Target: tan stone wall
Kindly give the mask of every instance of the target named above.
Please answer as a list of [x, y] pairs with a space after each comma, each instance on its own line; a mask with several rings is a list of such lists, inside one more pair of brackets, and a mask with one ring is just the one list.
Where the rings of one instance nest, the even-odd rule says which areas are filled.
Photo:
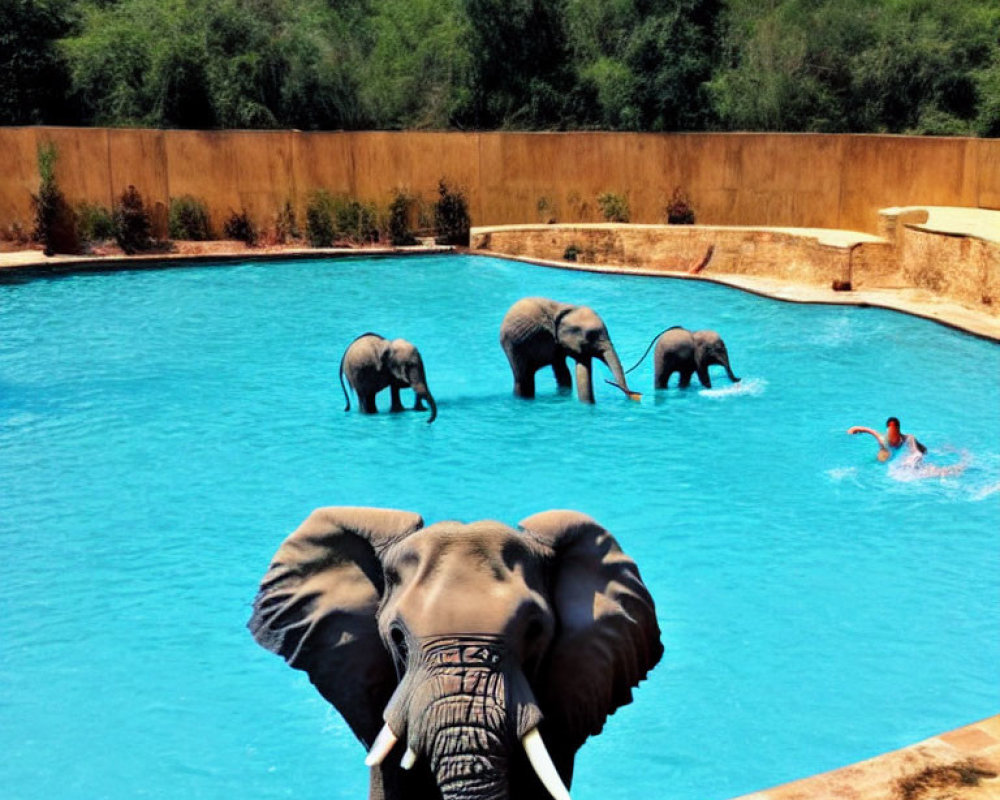
[[0, 231], [14, 222], [31, 224], [31, 194], [38, 186], [36, 155], [39, 142], [51, 141], [58, 147], [57, 178], [69, 201], [87, 200], [109, 205], [128, 184], [134, 184], [153, 207], [164, 211], [170, 198], [190, 194], [206, 201], [217, 226], [234, 211], [247, 210], [260, 225], [268, 226], [287, 200], [302, 214], [309, 194], [319, 188], [385, 204], [398, 188], [434, 201], [439, 178], [466, 192], [474, 225], [600, 221], [596, 194], [609, 191], [628, 196], [633, 223], [665, 222], [665, 206], [676, 186], [688, 193], [700, 224], [844, 228], [875, 233], [879, 209], [891, 206], [946, 205], [1000, 208], [1000, 140], [920, 137], [794, 134], [489, 133], [234, 131], [211, 132], [33, 127], [0, 129], [0, 145], [5, 167], [0, 174]]
[[937, 295], [956, 299], [966, 304], [983, 307], [991, 313], [1000, 313], [1000, 243], [966, 236], [944, 234], [907, 226], [902, 236], [899, 256], [901, 273], [905, 285], [925, 289]]
[[831, 287], [834, 282], [844, 283], [852, 281], [852, 267], [857, 264], [873, 273], [893, 273], [892, 251], [887, 242], [863, 241], [850, 246], [838, 246], [821, 243], [816, 237], [783, 231], [749, 227], [609, 225], [557, 225], [476, 230], [471, 248], [549, 260], [562, 260], [569, 246], [577, 250], [577, 263], [621, 266], [666, 271], [697, 272], [705, 276], [720, 274], [758, 276]]
[[576, 250], [576, 263], [717, 276], [752, 276], [827, 288], [850, 287], [854, 289], [917, 288], [993, 315], [1000, 315], [1000, 242], [925, 230], [906, 220], [926, 218], [926, 211], [886, 215], [883, 224], [893, 235], [883, 240], [866, 234], [825, 236], [823, 231], [789, 230], [753, 227], [662, 225], [615, 225], [599, 224], [486, 227], [473, 230], [471, 249], [544, 260], [563, 261], [570, 246]]

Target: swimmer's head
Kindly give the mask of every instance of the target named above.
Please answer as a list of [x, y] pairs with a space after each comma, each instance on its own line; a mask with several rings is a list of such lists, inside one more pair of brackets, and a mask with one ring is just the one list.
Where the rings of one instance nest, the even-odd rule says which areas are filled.
[[900, 427], [900, 422], [898, 418], [894, 417], [889, 417], [886, 422], [887, 429], [890, 429], [894, 427], [898, 430]]

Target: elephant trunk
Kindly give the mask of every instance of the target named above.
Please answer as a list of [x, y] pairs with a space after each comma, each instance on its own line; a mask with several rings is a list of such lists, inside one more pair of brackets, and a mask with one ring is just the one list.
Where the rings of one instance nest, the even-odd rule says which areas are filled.
[[418, 681], [409, 709], [410, 736], [409, 747], [426, 759], [444, 800], [464, 800], [468, 798], [507, 800], [509, 793], [507, 782], [510, 749], [512, 740], [508, 714], [507, 681], [499, 665], [500, 654], [492, 644], [460, 643], [434, 647], [425, 652], [425, 679]]
[[631, 397], [638, 395], [628, 387], [626, 376], [618, 356], [614, 348], [609, 341], [599, 356], [612, 372], [614, 379], [614, 384], [624, 392]]
[[436, 403], [432, 395], [428, 390], [424, 396], [424, 397], [431, 411], [430, 415], [428, 419], [428, 424], [435, 421], [437, 414], [437, 410]]
[[494, 637], [465, 637], [459, 642], [433, 638], [411, 655], [406, 673], [384, 712], [386, 724], [371, 748], [366, 764], [377, 767], [397, 744], [405, 743], [406, 752], [401, 756], [400, 767], [410, 771], [418, 761], [425, 762], [444, 800], [510, 800], [509, 776], [515, 760], [523, 763], [523, 756], [515, 756], [514, 749], [521, 747], [541, 785], [554, 800], [570, 800], [568, 791], [537, 730], [543, 716], [520, 666], [509, 661], [502, 642]]
[[729, 379], [733, 382], [740, 382], [742, 379], [736, 376], [731, 368], [728, 357], [725, 353], [720, 359], [719, 363], [723, 366]]
[[410, 385], [419, 401], [425, 401], [430, 409], [430, 415], [427, 421], [428, 423], [433, 423], [437, 415], [437, 408], [436, 403], [425, 382], [417, 382]]
[[506, 714], [503, 702], [503, 682], [498, 674], [488, 676], [463, 675], [463, 680], [484, 680], [498, 685], [498, 689], [488, 689], [484, 692], [464, 692], [443, 698], [430, 705], [425, 712], [431, 719], [429, 734], [429, 764], [444, 800], [461, 800], [465, 798], [489, 798], [493, 800], [507, 800], [508, 792], [506, 777], [508, 773], [509, 749], [505, 720]]

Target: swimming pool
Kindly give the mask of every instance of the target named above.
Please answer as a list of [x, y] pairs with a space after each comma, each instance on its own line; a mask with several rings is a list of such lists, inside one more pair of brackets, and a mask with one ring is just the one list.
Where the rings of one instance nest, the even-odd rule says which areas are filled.
[[[256, 645], [244, 627], [258, 582], [278, 544], [317, 505], [388, 505], [418, 511], [428, 520], [497, 518], [511, 524], [539, 510], [568, 506], [589, 513], [611, 530], [637, 563], [657, 605], [666, 654], [635, 695], [577, 755], [573, 798], [726, 798], [849, 763], [991, 715], [1000, 708], [1000, 491], [1000, 347], [925, 321], [882, 310], [784, 304], [707, 283], [564, 272], [489, 258], [453, 257], [290, 262], [73, 275], [0, 284], [0, 526], [6, 571], [0, 590], [0, 776], [6, 798], [365, 797], [364, 749], [303, 675]], [[733, 386], [713, 371], [716, 389], [654, 392], [649, 359], [629, 378], [645, 396], [634, 404], [603, 382], [604, 366], [595, 366], [596, 406], [557, 394], [549, 373], [539, 374], [537, 400], [517, 400], [497, 337], [501, 317], [515, 299], [532, 293], [590, 305], [600, 312], [627, 367], [668, 324], [719, 329], [743, 383]], [[419, 414], [345, 414], [336, 372], [345, 344], [365, 329], [410, 338], [421, 348], [440, 415], [432, 426]], [[872, 440], [844, 434], [852, 423], [880, 427], [891, 413], [928, 445], [932, 463], [970, 462], [959, 477], [920, 479], [876, 462]]]

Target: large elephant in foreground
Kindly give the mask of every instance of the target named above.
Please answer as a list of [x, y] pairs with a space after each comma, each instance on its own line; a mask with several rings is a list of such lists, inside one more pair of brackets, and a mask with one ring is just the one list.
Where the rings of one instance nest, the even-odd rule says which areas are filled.
[[389, 340], [377, 334], [369, 332], [359, 336], [348, 346], [340, 362], [339, 377], [346, 401], [345, 411], [350, 410], [350, 398], [344, 382], [345, 376], [357, 395], [360, 408], [363, 413], [376, 413], [375, 394], [389, 386], [391, 394], [391, 412], [404, 411], [400, 395], [401, 388], [412, 388], [416, 397], [414, 410], [424, 410], [423, 401], [427, 401], [431, 411], [428, 423], [433, 422], [437, 413], [435, 401], [428, 388], [422, 358], [416, 347], [405, 339]]
[[249, 626], [257, 642], [306, 672], [321, 694], [337, 708], [369, 752], [370, 797], [458, 800], [541, 800], [548, 796], [567, 799], [575, 754], [588, 736], [600, 733], [607, 716], [632, 699], [631, 691], [663, 655], [654, 605], [636, 566], [606, 529], [585, 514], [569, 511], [547, 511], [524, 519], [516, 529], [495, 521], [437, 523], [425, 528], [419, 514], [388, 509], [332, 507], [317, 510], [280, 546], [261, 584]]
[[679, 387], [688, 387], [692, 374], [696, 372], [703, 387], [712, 388], [708, 368], [713, 364], [723, 366], [731, 382], [740, 382], [731, 368], [727, 348], [719, 334], [713, 330], [702, 330], [690, 331], [676, 325], [662, 332], [655, 341], [654, 360], [654, 384], [657, 389], [665, 389], [673, 372], [679, 373]]
[[513, 375], [515, 395], [527, 398], [535, 397], [535, 372], [546, 366], [551, 366], [559, 387], [568, 388], [573, 385], [566, 363], [567, 356], [575, 359], [578, 398], [583, 402], [594, 403], [591, 367], [592, 358], [597, 358], [608, 366], [614, 377], [613, 384], [635, 399], [640, 396], [628, 389], [624, 372], [603, 320], [590, 307], [567, 304], [541, 297], [529, 297], [516, 301], [501, 322], [500, 342], [510, 364]]

